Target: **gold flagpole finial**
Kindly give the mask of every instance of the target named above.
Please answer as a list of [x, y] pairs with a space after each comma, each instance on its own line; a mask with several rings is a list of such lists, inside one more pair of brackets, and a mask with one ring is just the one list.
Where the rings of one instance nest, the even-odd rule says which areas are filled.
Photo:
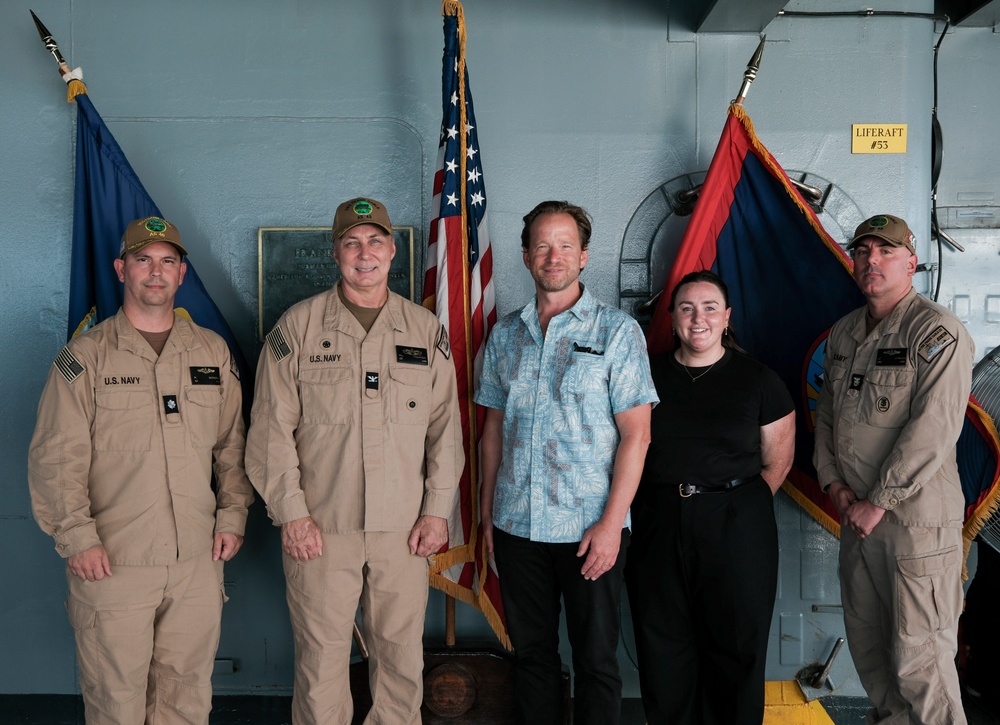
[[736, 99], [732, 102], [738, 105], [742, 105], [748, 93], [750, 86], [755, 79], [760, 66], [762, 56], [766, 40], [766, 34], [761, 39], [745, 70], [742, 84]]

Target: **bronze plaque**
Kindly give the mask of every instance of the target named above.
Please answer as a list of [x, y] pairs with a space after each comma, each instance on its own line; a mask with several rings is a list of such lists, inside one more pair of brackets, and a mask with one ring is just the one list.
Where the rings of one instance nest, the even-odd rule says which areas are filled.
[[[258, 321], [258, 339], [262, 341], [284, 311], [297, 302], [331, 288], [341, 275], [332, 258], [331, 227], [272, 227], [258, 229], [259, 308]], [[394, 227], [396, 253], [391, 265], [388, 282], [391, 290], [415, 302], [413, 227]]]

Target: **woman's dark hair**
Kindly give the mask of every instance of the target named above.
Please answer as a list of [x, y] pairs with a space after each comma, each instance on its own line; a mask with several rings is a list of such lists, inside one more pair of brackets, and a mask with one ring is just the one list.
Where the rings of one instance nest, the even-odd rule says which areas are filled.
[[[721, 293], [725, 307], [730, 308], [728, 287], [721, 277], [707, 269], [688, 273], [678, 281], [671, 293], [668, 311], [673, 314], [680, 289], [688, 284], [697, 283], [709, 283], [718, 288]], [[736, 334], [733, 326], [730, 322], [722, 338], [723, 347], [741, 352], [745, 352], [736, 339]]]

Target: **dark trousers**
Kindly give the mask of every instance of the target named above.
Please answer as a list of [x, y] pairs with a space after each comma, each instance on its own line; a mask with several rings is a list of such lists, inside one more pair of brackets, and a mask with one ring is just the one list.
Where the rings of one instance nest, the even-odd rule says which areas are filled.
[[515, 651], [515, 703], [518, 723], [526, 725], [561, 725], [564, 721], [558, 635], [561, 597], [565, 603], [568, 636], [571, 644], [574, 674], [574, 725], [615, 725], [620, 722], [621, 688], [617, 652], [620, 624], [621, 591], [626, 548], [629, 542], [628, 530], [623, 528], [621, 549], [614, 567], [594, 581], [586, 581], [581, 574], [584, 557], [575, 556], [580, 543], [551, 543], [535, 542], [494, 529], [495, 556], [509, 635]]
[[636, 641], [642, 698], [648, 725], [759, 725], [763, 722], [766, 650], [777, 584], [778, 545], [772, 495], [762, 478], [725, 493], [698, 494], [681, 499], [675, 486], [653, 492], [641, 491], [633, 506], [633, 540], [626, 575]]

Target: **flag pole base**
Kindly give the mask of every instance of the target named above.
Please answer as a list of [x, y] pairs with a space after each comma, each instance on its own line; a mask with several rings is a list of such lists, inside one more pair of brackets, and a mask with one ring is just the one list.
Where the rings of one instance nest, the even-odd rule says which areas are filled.
[[[424, 652], [424, 703], [421, 709], [422, 721], [425, 725], [512, 725], [515, 721], [513, 690], [513, 655], [498, 646], [473, 644], [460, 647], [426, 646]], [[371, 697], [368, 683], [368, 662], [363, 660], [350, 665], [351, 690], [354, 700], [354, 724], [360, 725], [371, 706]], [[568, 669], [563, 666], [562, 685], [566, 725], [570, 724], [570, 677]]]

